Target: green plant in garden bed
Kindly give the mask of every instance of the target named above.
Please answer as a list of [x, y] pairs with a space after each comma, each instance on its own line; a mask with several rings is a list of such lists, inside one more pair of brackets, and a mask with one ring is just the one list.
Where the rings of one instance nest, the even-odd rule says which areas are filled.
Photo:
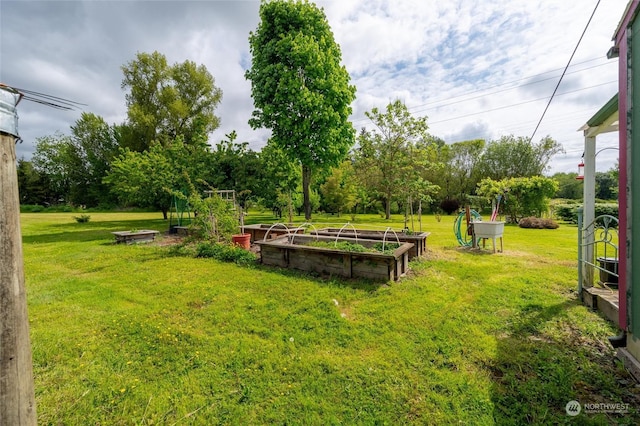
[[323, 241], [320, 240], [316, 241], [310, 241], [303, 244], [312, 247], [332, 249], [340, 250], [350, 252], [366, 252], [369, 250], [362, 245], [350, 242], [341, 241], [337, 242], [329, 241]]
[[393, 253], [396, 249], [400, 247], [400, 244], [396, 243], [384, 242], [378, 242], [373, 245], [373, 249], [379, 252], [386, 254], [393, 254]]
[[383, 248], [383, 242], [376, 243], [371, 247], [369, 248], [357, 243], [346, 241], [319, 241], [310, 241], [304, 244], [313, 247], [325, 248], [339, 250], [348, 252], [365, 253], [377, 253], [392, 254], [394, 250], [400, 246], [396, 243], [385, 243]]

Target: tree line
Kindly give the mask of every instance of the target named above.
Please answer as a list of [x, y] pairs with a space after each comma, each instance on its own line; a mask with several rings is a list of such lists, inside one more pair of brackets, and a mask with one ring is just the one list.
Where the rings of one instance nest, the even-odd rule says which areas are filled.
[[[21, 203], [26, 204], [67, 204], [110, 209], [119, 206], [151, 207], [166, 212], [170, 207], [171, 191], [187, 189], [191, 181], [202, 191], [213, 188], [235, 190], [240, 204], [244, 207], [260, 205], [276, 212], [303, 211], [302, 171], [299, 165], [292, 161], [276, 146], [268, 144], [260, 151], [253, 151], [247, 142], [239, 142], [237, 132], [232, 132], [212, 147], [202, 138], [191, 137], [187, 143], [183, 135], [165, 143], [154, 142], [141, 151], [132, 150], [122, 138], [122, 125], [109, 125], [101, 118], [90, 113], [83, 113], [68, 135], [59, 134], [38, 138], [32, 161], [18, 160]], [[424, 206], [425, 211], [437, 211], [453, 204], [453, 210], [481, 193], [479, 184], [488, 178], [496, 182], [512, 178], [540, 176], [548, 160], [530, 161], [536, 150], [558, 149], [546, 138], [540, 144], [529, 144], [522, 138], [509, 136], [493, 141], [474, 140], [449, 144], [427, 132], [426, 119], [413, 117], [400, 101], [393, 101], [382, 112], [375, 108], [367, 114], [375, 125], [372, 129], [363, 128], [357, 137], [357, 143], [338, 166], [314, 175], [310, 187], [311, 210], [340, 214], [349, 212], [368, 213], [382, 212], [386, 216], [399, 212], [410, 202]], [[495, 160], [502, 155], [511, 155], [502, 162]], [[571, 184], [579, 185], [574, 176], [569, 175]], [[488, 198], [492, 192], [485, 189]]]
[[539, 177], [539, 183], [528, 186], [542, 191], [547, 198], [566, 188], [568, 179], [541, 184], [551, 156], [563, 151], [561, 145], [548, 136], [535, 143], [524, 137], [509, 135], [493, 141], [473, 140], [449, 144], [428, 132], [427, 117], [414, 117], [400, 100], [392, 101], [382, 109], [374, 108], [366, 114], [372, 124], [357, 131], [348, 119], [356, 91], [341, 60], [341, 53], [322, 10], [307, 2], [286, 0], [261, 3], [259, 27], [248, 36], [253, 64], [244, 76], [251, 82], [254, 109], [249, 125], [271, 129], [271, 137], [260, 151], [253, 151], [234, 131], [212, 145], [207, 136], [219, 126], [220, 118], [214, 113], [223, 95], [206, 67], [190, 61], [170, 64], [162, 53], [138, 53], [133, 60], [122, 66], [123, 78], [121, 86], [126, 92], [127, 120], [113, 125], [93, 113], [84, 112], [66, 134], [59, 133], [38, 138], [32, 160], [18, 160], [21, 204], [67, 204], [106, 208], [121, 206], [153, 207], [167, 214], [173, 193], [194, 188], [199, 191], [215, 188], [235, 190], [243, 208], [258, 204], [279, 214], [294, 210], [310, 219], [312, 212], [320, 210], [338, 214], [349, 212], [381, 212], [387, 217], [408, 207], [451, 212], [477, 195], [489, 200], [497, 190], [513, 190], [518, 183], [503, 184], [507, 179]]

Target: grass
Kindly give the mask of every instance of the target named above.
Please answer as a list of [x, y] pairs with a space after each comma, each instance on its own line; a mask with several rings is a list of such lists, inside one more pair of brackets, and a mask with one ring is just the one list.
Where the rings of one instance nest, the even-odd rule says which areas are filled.
[[[613, 356], [606, 338], [618, 333], [611, 324], [576, 301], [576, 226], [563, 224], [556, 231], [506, 227], [503, 254], [458, 249], [452, 229], [454, 217], [423, 217], [423, 230], [431, 232], [428, 242], [428, 259], [412, 263], [411, 275], [396, 283], [383, 284], [322, 278], [258, 266], [241, 266], [212, 259], [176, 256], [176, 250], [154, 245], [114, 245], [110, 232], [135, 228], [165, 230], [169, 225], [154, 213], [93, 213], [89, 223], [76, 223], [68, 213], [23, 213], [22, 224], [38, 415], [40, 424], [409, 424], [636, 424], [640, 423], [638, 389]], [[631, 404], [627, 414], [582, 413], [576, 418], [566, 416], [565, 406], [569, 400]], [[359, 215], [355, 226], [402, 228], [402, 217], [386, 221], [375, 215]], [[272, 216], [251, 211], [246, 223], [276, 222]], [[317, 223], [340, 223], [350, 218], [317, 217]]]

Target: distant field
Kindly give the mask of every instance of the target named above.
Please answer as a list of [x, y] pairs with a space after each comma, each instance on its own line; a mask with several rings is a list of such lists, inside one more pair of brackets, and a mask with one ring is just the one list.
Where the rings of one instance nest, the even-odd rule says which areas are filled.
[[[167, 230], [168, 224], [159, 213], [92, 213], [89, 223], [75, 223], [72, 213], [23, 213], [22, 226], [39, 424], [85, 425], [212, 424], [570, 424], [640, 424], [638, 388], [615, 360], [606, 338], [618, 333], [608, 322], [576, 302], [576, 225], [561, 224], [558, 230], [532, 230], [506, 226], [503, 253], [494, 254], [460, 249], [453, 234], [453, 216], [444, 216], [439, 223], [433, 215], [423, 216], [422, 230], [430, 232], [427, 259], [413, 263], [410, 276], [389, 284], [321, 278], [259, 266], [247, 267], [179, 255], [167, 245], [115, 245], [110, 231], [138, 229]], [[571, 399], [584, 403], [630, 403], [627, 414], [580, 413], [577, 420], [567, 416], [565, 406]], [[404, 218], [395, 215], [389, 223], [377, 215], [355, 216], [355, 226], [402, 229]], [[269, 223], [278, 221], [270, 213], [250, 212], [246, 223]], [[313, 224], [344, 224], [351, 216], [317, 216]]]

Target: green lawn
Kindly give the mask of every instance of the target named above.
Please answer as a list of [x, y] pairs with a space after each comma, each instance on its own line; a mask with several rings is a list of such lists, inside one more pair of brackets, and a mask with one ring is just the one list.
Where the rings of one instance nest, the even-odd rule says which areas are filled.
[[[638, 389], [616, 360], [606, 338], [618, 332], [597, 314], [576, 303], [576, 226], [563, 224], [558, 230], [532, 230], [506, 226], [503, 253], [476, 252], [458, 248], [453, 232], [453, 217], [423, 216], [422, 229], [430, 232], [428, 259], [412, 263], [411, 275], [397, 282], [383, 284], [322, 278], [259, 266], [247, 267], [178, 255], [168, 247], [152, 245], [114, 245], [110, 231], [147, 228], [165, 231], [168, 225], [155, 213], [92, 213], [90, 223], [76, 223], [70, 213], [26, 213], [21, 216], [39, 424], [87, 425], [209, 424], [482, 424], [640, 424]], [[586, 403], [630, 403], [629, 414], [580, 414], [577, 419], [566, 415], [565, 406], [571, 399]], [[354, 225], [402, 228], [401, 216], [387, 222], [375, 215], [359, 215]], [[246, 223], [277, 221], [267, 213], [251, 212]], [[324, 216], [313, 223], [343, 223], [352, 218]]]

